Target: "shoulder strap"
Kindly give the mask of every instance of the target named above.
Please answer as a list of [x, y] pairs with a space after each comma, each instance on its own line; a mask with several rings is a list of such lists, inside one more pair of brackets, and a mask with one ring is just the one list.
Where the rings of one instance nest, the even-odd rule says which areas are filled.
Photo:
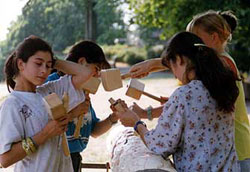
[[238, 75], [238, 71], [235, 64], [234, 63], [231, 59], [225, 56], [221, 56], [222, 60], [223, 58], [224, 65], [225, 63], [227, 67], [228, 66], [234, 73], [234, 74]]

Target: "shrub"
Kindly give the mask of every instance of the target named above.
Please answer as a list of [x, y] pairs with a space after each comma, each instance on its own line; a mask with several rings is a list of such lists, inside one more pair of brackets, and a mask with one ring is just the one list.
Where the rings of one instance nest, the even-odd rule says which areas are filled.
[[147, 59], [155, 58], [159, 58], [164, 48], [164, 46], [162, 45], [157, 45], [150, 47], [147, 51]]
[[107, 59], [112, 60], [116, 62], [125, 62], [131, 65], [136, 64], [134, 63], [140, 62], [144, 60], [145, 60], [146, 54], [146, 52], [144, 48], [137, 47], [133, 46], [124, 45], [116, 44], [117, 45], [112, 45], [110, 46], [106, 45], [102, 46], [104, 52]]
[[126, 63], [129, 63], [127, 64], [131, 65], [144, 61], [145, 59], [141, 54], [137, 54], [133, 51], [128, 51], [126, 55], [125, 54], [125, 59], [124, 59]]

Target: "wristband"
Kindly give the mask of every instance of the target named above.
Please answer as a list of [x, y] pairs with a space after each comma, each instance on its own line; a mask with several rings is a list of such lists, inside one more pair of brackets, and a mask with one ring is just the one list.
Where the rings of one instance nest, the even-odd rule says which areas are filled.
[[145, 123], [143, 121], [139, 120], [140, 121], [137, 121], [134, 127], [134, 129], [137, 133], [138, 131], [137, 132], [138, 125], [142, 124], [143, 126], [147, 127]]
[[147, 116], [148, 120], [152, 121], [153, 120], [152, 115], [152, 106], [149, 106], [147, 109]]
[[26, 142], [30, 148], [32, 152], [33, 153], [37, 151], [37, 147], [36, 146], [34, 143], [34, 141], [30, 138], [32, 137], [28, 137], [26, 140]]
[[32, 151], [30, 147], [27, 143], [25, 139], [23, 139], [22, 142], [22, 147], [23, 149], [26, 153], [28, 155], [32, 154]]

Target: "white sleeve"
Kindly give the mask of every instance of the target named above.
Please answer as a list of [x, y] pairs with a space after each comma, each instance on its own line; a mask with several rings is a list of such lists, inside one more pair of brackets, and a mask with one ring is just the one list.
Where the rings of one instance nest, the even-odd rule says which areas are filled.
[[24, 121], [25, 123], [24, 117], [20, 115], [19, 110], [18, 112], [19, 106], [17, 102], [13, 97], [11, 98], [7, 98], [3, 104], [1, 105], [0, 112], [0, 154], [2, 154], [10, 150], [13, 143], [21, 141], [25, 136]]
[[37, 87], [37, 93], [41, 94], [44, 97], [52, 93], [56, 93], [60, 98], [62, 98], [64, 94], [64, 92], [68, 93], [69, 97], [69, 107], [68, 111], [69, 111], [81, 103], [84, 102], [85, 98], [85, 96], [83, 90], [79, 90], [75, 89], [72, 83], [72, 76], [70, 75], [66, 75], [57, 80], [46, 83], [41, 86]]

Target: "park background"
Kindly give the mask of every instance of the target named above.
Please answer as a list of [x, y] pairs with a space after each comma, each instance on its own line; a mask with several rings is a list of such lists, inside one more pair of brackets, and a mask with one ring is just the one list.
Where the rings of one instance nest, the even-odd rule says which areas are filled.
[[[71, 46], [80, 41], [86, 39], [96, 41], [103, 49], [106, 56], [113, 66], [120, 68], [122, 73], [128, 72], [129, 66], [144, 60], [159, 57], [167, 41], [174, 33], [185, 30], [186, 26], [195, 14], [203, 12], [211, 9], [221, 11], [232, 10], [238, 18], [238, 26], [228, 47], [228, 50], [235, 60], [239, 69], [244, 75], [246, 84], [248, 83], [247, 78], [250, 71], [250, 41], [249, 37], [250, 33], [250, 0], [218, 0], [214, 1], [194, 0], [17, 0], [23, 3], [21, 13], [11, 23], [8, 27], [5, 37], [0, 42], [0, 70], [2, 71], [5, 60], [8, 56], [23, 39], [31, 34], [39, 36], [49, 42], [52, 46], [56, 56], [63, 59]], [[123, 88], [110, 92], [105, 92], [102, 87], [98, 90], [97, 94], [91, 96], [93, 106], [99, 118], [104, 119], [111, 113], [108, 101], [109, 97], [124, 99], [130, 106], [134, 100], [141, 106], [146, 107], [150, 105], [158, 107], [159, 103], [144, 96], [138, 101], [125, 96], [127, 80], [125, 80]], [[157, 96], [169, 96], [178, 86], [176, 81], [172, 74], [168, 72], [158, 72], [140, 80], [147, 85], [145, 90]], [[96, 139], [91, 138], [87, 149], [82, 153], [84, 162], [105, 162], [109, 161], [109, 154], [106, 142], [108, 133]], [[0, 73], [0, 80], [3, 82], [0, 85], [0, 102], [8, 95], [4, 80], [3, 72]], [[149, 127], [154, 127], [156, 120], [152, 122], [146, 121]], [[13, 5], [4, 10], [11, 11], [15, 5]], [[2, 5], [4, 1], [8, 2], [12, 0], [1, 0]], [[8, 18], [8, 16], [1, 13], [2, 17]], [[247, 102], [249, 111], [250, 105]], [[246, 94], [250, 97], [249, 93]]]

